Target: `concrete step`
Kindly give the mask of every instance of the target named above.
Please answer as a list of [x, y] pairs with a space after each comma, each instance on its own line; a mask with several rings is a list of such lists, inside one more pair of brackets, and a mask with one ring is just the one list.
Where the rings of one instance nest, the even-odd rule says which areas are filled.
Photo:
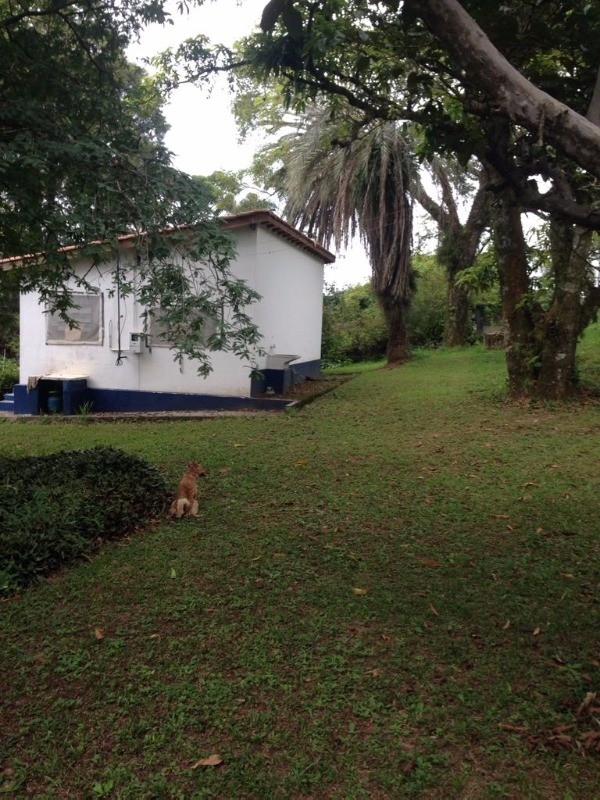
[[14, 413], [14, 393], [9, 393], [4, 395], [4, 399], [0, 401], [0, 411], [4, 411], [4, 412], [8, 411]]

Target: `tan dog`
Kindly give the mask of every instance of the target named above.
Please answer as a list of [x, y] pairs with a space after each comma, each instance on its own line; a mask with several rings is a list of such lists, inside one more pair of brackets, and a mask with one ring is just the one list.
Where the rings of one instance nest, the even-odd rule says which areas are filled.
[[178, 485], [175, 497], [169, 509], [169, 517], [180, 518], [184, 516], [196, 516], [198, 512], [197, 491], [197, 477], [207, 475], [205, 468], [196, 461], [192, 461], [187, 465], [187, 469]]

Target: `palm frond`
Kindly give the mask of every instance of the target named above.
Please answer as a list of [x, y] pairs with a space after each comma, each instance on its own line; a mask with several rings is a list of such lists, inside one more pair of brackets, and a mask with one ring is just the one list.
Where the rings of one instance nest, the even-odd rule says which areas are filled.
[[310, 124], [293, 142], [287, 157], [285, 193], [288, 199], [284, 214], [292, 223], [301, 227], [325, 246], [346, 246], [357, 233], [365, 245], [372, 269], [374, 291], [406, 304], [410, 295], [412, 276], [411, 263], [412, 207], [410, 195], [410, 157], [397, 125], [392, 122], [378, 122], [351, 141], [340, 141], [340, 122], [331, 120], [326, 110], [317, 108], [312, 111]]

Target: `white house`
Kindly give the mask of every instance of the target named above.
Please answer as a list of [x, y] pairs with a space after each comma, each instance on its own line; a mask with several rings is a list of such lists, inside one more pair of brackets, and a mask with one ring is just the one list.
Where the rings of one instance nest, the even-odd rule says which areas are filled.
[[[77, 307], [72, 313], [79, 326], [71, 330], [57, 315], [46, 314], [37, 292], [22, 294], [20, 310], [20, 382], [14, 389], [14, 397], [4, 401], [4, 409], [13, 401], [16, 414], [35, 414], [58, 410], [66, 414], [74, 414], [85, 404], [94, 411], [186, 410], [246, 408], [274, 403], [263, 395], [287, 389], [294, 375], [315, 377], [320, 371], [323, 283], [324, 264], [334, 262], [334, 256], [268, 210], [258, 210], [224, 217], [221, 224], [233, 235], [237, 256], [229, 268], [235, 277], [242, 279], [262, 297], [249, 308], [262, 337], [256, 364], [263, 378], [251, 377], [251, 364], [226, 351], [211, 354], [212, 372], [205, 378], [199, 376], [194, 360], [174, 361], [171, 349], [145, 328], [143, 310], [132, 296], [121, 297], [114, 289], [111, 263], [90, 270], [91, 262], [73, 253], [77, 274], [86, 274], [98, 292], [76, 295]], [[131, 259], [132, 239], [124, 236], [120, 244], [124, 260]]]

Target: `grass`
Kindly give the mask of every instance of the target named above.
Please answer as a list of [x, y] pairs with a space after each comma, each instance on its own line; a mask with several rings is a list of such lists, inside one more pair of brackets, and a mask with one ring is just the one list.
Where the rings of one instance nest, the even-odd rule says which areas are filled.
[[[600, 691], [598, 576], [599, 534], [598, 405], [523, 407], [502, 402], [504, 376], [501, 353], [478, 349], [427, 353], [399, 370], [368, 369], [295, 414], [143, 423], [9, 422], [0, 425], [0, 452], [32, 454], [104, 444], [144, 456], [161, 468], [174, 487], [186, 460], [199, 458], [211, 473], [201, 484], [201, 512], [197, 520], [160, 524], [121, 543], [108, 545], [98, 557], [0, 605], [2, 737], [0, 789], [17, 798], [293, 798], [576, 799], [598, 796], [598, 710], [588, 694]], [[582, 370], [594, 373], [600, 361], [595, 343], [584, 342]], [[197, 765], [213, 753], [223, 760], [217, 767]]]

